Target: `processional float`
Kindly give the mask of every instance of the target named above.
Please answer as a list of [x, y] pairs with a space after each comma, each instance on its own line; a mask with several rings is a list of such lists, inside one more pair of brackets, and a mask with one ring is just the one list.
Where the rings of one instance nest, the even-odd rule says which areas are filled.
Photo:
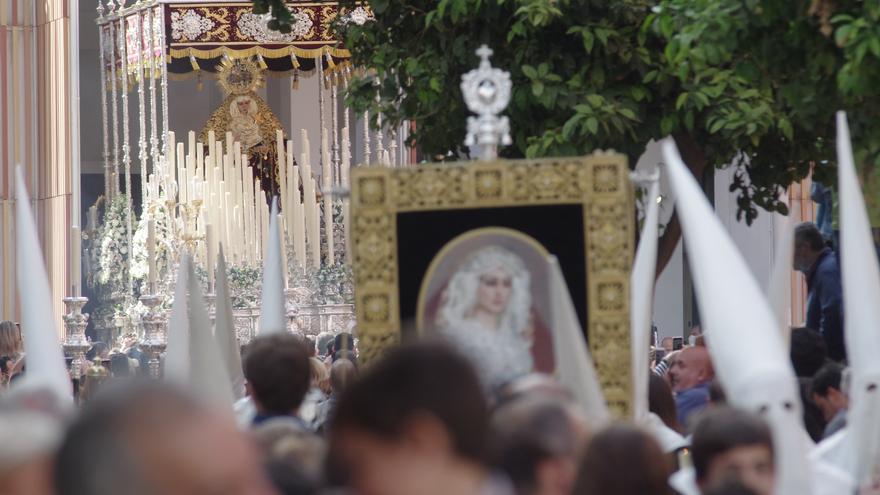
[[[282, 215], [288, 330], [308, 334], [346, 330], [357, 321], [360, 357], [366, 364], [379, 357], [387, 346], [424, 331], [444, 331], [448, 315], [476, 328], [465, 306], [451, 308], [448, 296], [453, 278], [476, 276], [469, 259], [504, 259], [527, 283], [516, 290], [531, 303], [509, 305], [517, 310], [511, 342], [532, 370], [564, 373], [565, 364], [594, 356], [597, 384], [589, 394], [606, 414], [629, 415], [631, 390], [629, 330], [629, 284], [633, 247], [633, 193], [625, 155], [600, 150], [586, 157], [516, 160], [497, 160], [497, 147], [509, 143], [507, 118], [500, 116], [511, 96], [510, 75], [490, 66], [491, 49], [480, 47], [480, 67], [463, 77], [462, 92], [475, 117], [469, 118], [466, 144], [480, 161], [407, 167], [400, 144], [406, 126], [374, 133], [365, 124], [358, 163], [382, 165], [351, 170], [355, 120], [370, 121], [370, 115], [353, 117], [338, 105], [338, 89], [355, 70], [329, 31], [330, 21], [369, 22], [370, 12], [362, 8], [342, 13], [334, 3], [291, 3], [295, 24], [289, 36], [265, 29], [267, 18], [253, 15], [248, 2], [182, 3], [167, 1], [106, 8], [99, 12], [104, 121], [105, 203], [103, 221], [98, 222], [97, 204], [90, 209], [85, 236], [89, 263], [98, 264], [96, 284], [108, 285], [105, 321], [122, 328], [116, 335], [139, 329], [139, 345], [152, 356], [151, 374], [158, 375], [159, 357], [166, 345], [166, 314], [179, 260], [194, 259], [210, 306], [213, 292], [212, 268], [220, 245], [234, 266], [227, 274], [240, 305], [234, 311], [239, 342], [247, 342], [257, 331], [260, 266], [268, 239], [268, 197], [277, 196]], [[319, 75], [320, 165], [313, 167], [308, 145], [295, 161], [293, 144], [256, 91], [265, 70], [287, 71], [294, 85], [308, 70]], [[200, 132], [178, 136], [169, 130], [168, 78], [174, 72], [202, 77], [216, 72], [227, 97]], [[142, 183], [141, 217], [137, 221], [131, 195], [132, 161], [127, 97], [136, 87], [138, 102], [138, 161]], [[72, 303], [67, 338], [69, 352], [81, 352], [83, 320]], [[329, 119], [323, 106], [327, 90], [332, 108]], [[587, 339], [578, 356], [563, 351], [581, 347], [580, 337]], [[505, 374], [510, 363], [496, 362]]]
[[[192, 252], [209, 304], [213, 298], [214, 267], [221, 243], [227, 255], [235, 308], [236, 332], [244, 344], [258, 332], [260, 269], [267, 236], [270, 198], [277, 195], [281, 207], [289, 329], [307, 334], [345, 331], [354, 325], [353, 297], [346, 244], [348, 199], [345, 194], [354, 150], [362, 163], [401, 167], [410, 161], [403, 145], [406, 128], [386, 129], [377, 115], [380, 131], [371, 130], [369, 113], [354, 116], [340, 104], [340, 94], [357, 71], [331, 30], [332, 22], [364, 24], [373, 17], [366, 6], [344, 11], [334, 2], [293, 2], [288, 5], [295, 19], [290, 34], [268, 29], [269, 15], [254, 14], [250, 1], [213, 2], [141, 1], [127, 7], [124, 0], [98, 1], [98, 17], [104, 176], [104, 195], [90, 208], [82, 235], [86, 282], [98, 296], [92, 318], [99, 340], [116, 343], [124, 336], [138, 341], [142, 348], [161, 352], [177, 264], [184, 252]], [[319, 155], [313, 163], [305, 130], [291, 137], [257, 91], [266, 75], [289, 77], [294, 92], [303, 78], [318, 77]], [[169, 94], [178, 78], [197, 78], [200, 90], [204, 79], [218, 79], [226, 98], [200, 131], [173, 132], [175, 108], [169, 108]], [[88, 346], [85, 334], [88, 316], [81, 312], [87, 301], [76, 286], [74, 297], [67, 298], [66, 348], [79, 364]], [[299, 137], [303, 153], [295, 159], [292, 137]], [[140, 175], [140, 191], [132, 191], [132, 175]], [[136, 113], [129, 115], [129, 98], [137, 98]], [[131, 138], [136, 124], [138, 141]], [[363, 136], [353, 134], [359, 125]]]

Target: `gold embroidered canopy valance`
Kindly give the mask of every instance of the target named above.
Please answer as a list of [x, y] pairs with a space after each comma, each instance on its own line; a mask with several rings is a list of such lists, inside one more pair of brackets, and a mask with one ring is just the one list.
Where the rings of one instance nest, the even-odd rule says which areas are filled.
[[[342, 10], [337, 2], [307, 1], [287, 3], [294, 20], [291, 31], [286, 33], [270, 30], [267, 26], [269, 14], [254, 14], [250, 0], [238, 1], [196, 2], [160, 2], [147, 6], [136, 6], [121, 9], [98, 20], [110, 40], [109, 30], [124, 27], [129, 74], [135, 71], [139, 40], [142, 48], [144, 66], [149, 69], [151, 59], [157, 67], [161, 52], [165, 50], [168, 73], [184, 73], [201, 70], [215, 71], [224, 56], [233, 59], [257, 57], [264, 69], [274, 72], [313, 69], [316, 59], [322, 59], [325, 67], [332, 68], [349, 58], [350, 54], [334, 36], [332, 25], [337, 20], [348, 23], [363, 24], [374, 17], [368, 6], [363, 6], [350, 10]], [[105, 69], [109, 72], [115, 59], [117, 71], [121, 69], [122, 61], [118, 54], [120, 46], [105, 46], [105, 53], [116, 52], [117, 57], [105, 57]]]

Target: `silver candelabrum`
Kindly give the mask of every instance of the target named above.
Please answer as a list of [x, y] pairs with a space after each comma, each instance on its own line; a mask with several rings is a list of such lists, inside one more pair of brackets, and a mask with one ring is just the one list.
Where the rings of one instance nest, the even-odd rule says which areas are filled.
[[141, 323], [143, 327], [143, 339], [141, 343], [142, 349], [148, 353], [150, 358], [149, 363], [149, 371], [151, 378], [158, 380], [161, 376], [160, 369], [160, 357], [165, 350], [167, 345], [167, 318], [164, 311], [157, 307], [163, 302], [163, 296], [156, 294], [144, 295], [139, 298], [141, 302], [147, 309], [141, 319]]
[[68, 297], [63, 299], [67, 309], [67, 314], [64, 315], [63, 320], [65, 327], [65, 339], [63, 344], [64, 352], [72, 357], [70, 373], [72, 378], [81, 379], [84, 370], [86, 361], [85, 354], [90, 348], [91, 344], [86, 337], [85, 332], [88, 322], [89, 315], [81, 311], [89, 299], [85, 297]]

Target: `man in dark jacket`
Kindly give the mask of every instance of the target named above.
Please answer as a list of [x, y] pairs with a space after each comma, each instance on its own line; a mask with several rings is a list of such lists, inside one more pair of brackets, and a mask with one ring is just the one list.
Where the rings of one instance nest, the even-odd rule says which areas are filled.
[[808, 295], [806, 326], [820, 331], [827, 345], [828, 357], [837, 361], [843, 361], [846, 357], [844, 337], [841, 275], [837, 258], [833, 251], [826, 246], [823, 236], [813, 223], [805, 222], [795, 226], [794, 269], [804, 273], [807, 281]]

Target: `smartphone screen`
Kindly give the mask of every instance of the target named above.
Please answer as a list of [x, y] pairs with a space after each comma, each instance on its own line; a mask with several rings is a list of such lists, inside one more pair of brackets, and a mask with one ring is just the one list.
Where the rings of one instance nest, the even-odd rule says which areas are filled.
[[674, 337], [673, 340], [673, 350], [678, 350], [682, 349], [683, 345], [683, 337]]
[[657, 348], [655, 352], [655, 365], [656, 365], [662, 362], [665, 357], [666, 353], [665, 349], [661, 348]]

